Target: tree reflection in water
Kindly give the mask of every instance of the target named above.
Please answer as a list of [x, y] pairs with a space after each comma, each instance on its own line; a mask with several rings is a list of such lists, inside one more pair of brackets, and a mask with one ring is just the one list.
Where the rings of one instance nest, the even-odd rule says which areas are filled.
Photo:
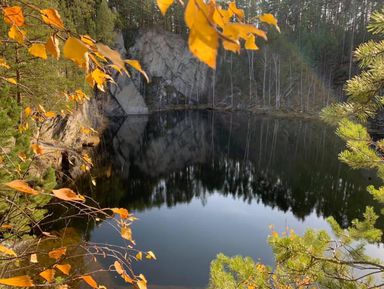
[[[375, 182], [374, 173], [349, 169], [338, 161], [337, 156], [344, 144], [335, 136], [333, 129], [318, 121], [290, 118], [274, 118], [238, 113], [231, 113], [191, 111], [157, 113], [149, 116], [127, 117], [118, 128], [112, 128], [105, 133], [103, 142], [94, 155], [96, 166], [94, 173], [98, 185], [93, 189], [93, 195], [103, 206], [124, 207], [134, 210], [141, 211], [149, 208], [165, 206], [171, 207], [181, 203], [188, 203], [194, 198], [198, 198], [205, 202], [208, 196], [214, 192], [240, 199], [248, 203], [257, 202], [284, 211], [290, 211], [298, 218], [303, 220], [314, 210], [318, 216], [334, 216], [344, 227], [353, 219], [361, 216], [366, 206], [376, 204], [366, 192], [366, 186]], [[84, 179], [78, 182], [82, 190], [89, 189], [84, 187]]]

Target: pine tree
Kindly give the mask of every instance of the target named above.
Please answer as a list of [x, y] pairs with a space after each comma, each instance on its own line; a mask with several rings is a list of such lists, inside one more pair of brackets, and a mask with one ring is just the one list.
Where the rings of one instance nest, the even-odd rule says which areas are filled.
[[108, 4], [106, 0], [101, 0], [96, 10], [96, 40], [105, 43], [110, 44], [113, 42], [114, 38], [114, 30], [116, 17], [115, 15], [108, 6]]
[[[373, 258], [365, 255], [365, 248], [367, 244], [380, 242], [383, 234], [383, 230], [375, 228], [376, 221], [379, 217], [373, 208], [367, 207], [362, 220], [353, 220], [351, 226], [347, 229], [342, 229], [338, 223], [332, 218], [327, 218], [337, 239], [332, 239], [330, 235], [324, 231], [317, 232], [310, 229], [301, 237], [291, 230], [280, 234], [272, 230], [269, 242], [275, 255], [276, 266], [273, 270], [260, 264], [253, 263], [249, 259], [238, 256], [231, 258], [220, 255], [212, 262], [211, 267], [210, 289], [261, 288], [319, 288], [349, 288], [354, 289], [383, 288], [384, 264], [383, 260]], [[333, 125], [337, 126], [337, 133], [346, 143], [346, 148], [339, 156], [340, 160], [355, 169], [367, 168], [376, 169], [380, 178], [384, 181], [384, 139], [374, 140], [369, 133], [367, 127], [368, 122], [372, 120], [382, 108], [384, 103], [384, 44], [383, 39], [362, 44], [355, 52], [355, 56], [362, 70], [360, 74], [348, 81], [346, 85], [346, 91], [348, 98], [346, 102], [335, 104], [323, 110], [322, 115], [323, 119]], [[384, 10], [373, 14], [368, 30], [378, 37], [384, 38]], [[384, 186], [377, 188], [370, 186], [366, 189], [379, 202], [384, 204]]]

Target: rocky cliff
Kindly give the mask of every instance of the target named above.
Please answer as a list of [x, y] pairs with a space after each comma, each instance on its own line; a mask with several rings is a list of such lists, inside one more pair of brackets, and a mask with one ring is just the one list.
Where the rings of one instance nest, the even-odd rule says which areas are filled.
[[133, 71], [131, 78], [119, 74], [115, 74], [115, 78], [117, 85], [110, 85], [110, 92], [122, 109], [125, 114], [145, 114], [151, 111], [166, 109], [181, 105], [189, 105], [207, 102], [207, 97], [209, 78], [209, 68], [204, 64], [198, 61], [189, 51], [186, 41], [179, 35], [177, 35], [157, 29], [139, 31], [138, 35], [135, 39], [134, 44], [127, 52], [124, 46], [123, 34], [119, 33], [116, 42], [116, 49], [121, 53], [123, 57], [139, 60], [143, 68], [150, 78], [150, 83], [146, 83], [138, 72]]

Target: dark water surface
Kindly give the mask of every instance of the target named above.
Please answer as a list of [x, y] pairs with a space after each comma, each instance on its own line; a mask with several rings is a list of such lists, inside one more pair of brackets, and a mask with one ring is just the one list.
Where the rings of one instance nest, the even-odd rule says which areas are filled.
[[[266, 241], [269, 231], [268, 225], [274, 224], [277, 231], [284, 231], [287, 226], [301, 232], [310, 227], [330, 230], [324, 218], [333, 216], [346, 227], [353, 218], [361, 217], [366, 205], [375, 204], [365, 190], [366, 186], [376, 182], [372, 173], [350, 169], [338, 161], [337, 156], [344, 144], [334, 135], [334, 129], [316, 121], [287, 118], [275, 118], [236, 113], [183, 111], [168, 113], [159, 113], [148, 116], [129, 117], [107, 132], [103, 143], [97, 154], [95, 173], [97, 185], [92, 195], [105, 206], [124, 207], [135, 213], [139, 219], [133, 226], [133, 235], [139, 249], [155, 251], [158, 261], [144, 261], [134, 265], [136, 271], [146, 275], [152, 288], [204, 288], [208, 282], [210, 261], [220, 252], [230, 255], [247, 255], [273, 265], [273, 255]], [[124, 244], [119, 235], [108, 226], [102, 224], [90, 232], [90, 241]], [[107, 288], [117, 288], [123, 283], [117, 278], [109, 283]]]

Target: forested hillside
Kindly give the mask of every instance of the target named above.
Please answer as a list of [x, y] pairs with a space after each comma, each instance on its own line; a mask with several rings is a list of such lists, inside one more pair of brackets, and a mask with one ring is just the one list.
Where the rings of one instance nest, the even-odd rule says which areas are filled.
[[[257, 23], [256, 15], [262, 11], [271, 13], [278, 16], [281, 34], [274, 31], [268, 32], [268, 41], [258, 40], [259, 51], [241, 51], [239, 55], [221, 50], [218, 62], [219, 69], [211, 75], [212, 84], [209, 93], [210, 104], [217, 107], [278, 109], [308, 112], [318, 111], [332, 101], [344, 99], [343, 84], [359, 71], [353, 57], [353, 51], [361, 43], [374, 37], [365, 29], [370, 15], [382, 5], [382, 1], [354, 0], [312, 0], [252, 1], [240, 0], [237, 5], [244, 10], [246, 20]], [[186, 38], [188, 31], [183, 18], [183, 8], [179, 5], [172, 5], [166, 16], [162, 18], [154, 1], [132, 1], [112, 0], [109, 4], [119, 12], [118, 20], [119, 26], [124, 31], [126, 47], [132, 46], [139, 30], [161, 27], [166, 30], [179, 34]]]

